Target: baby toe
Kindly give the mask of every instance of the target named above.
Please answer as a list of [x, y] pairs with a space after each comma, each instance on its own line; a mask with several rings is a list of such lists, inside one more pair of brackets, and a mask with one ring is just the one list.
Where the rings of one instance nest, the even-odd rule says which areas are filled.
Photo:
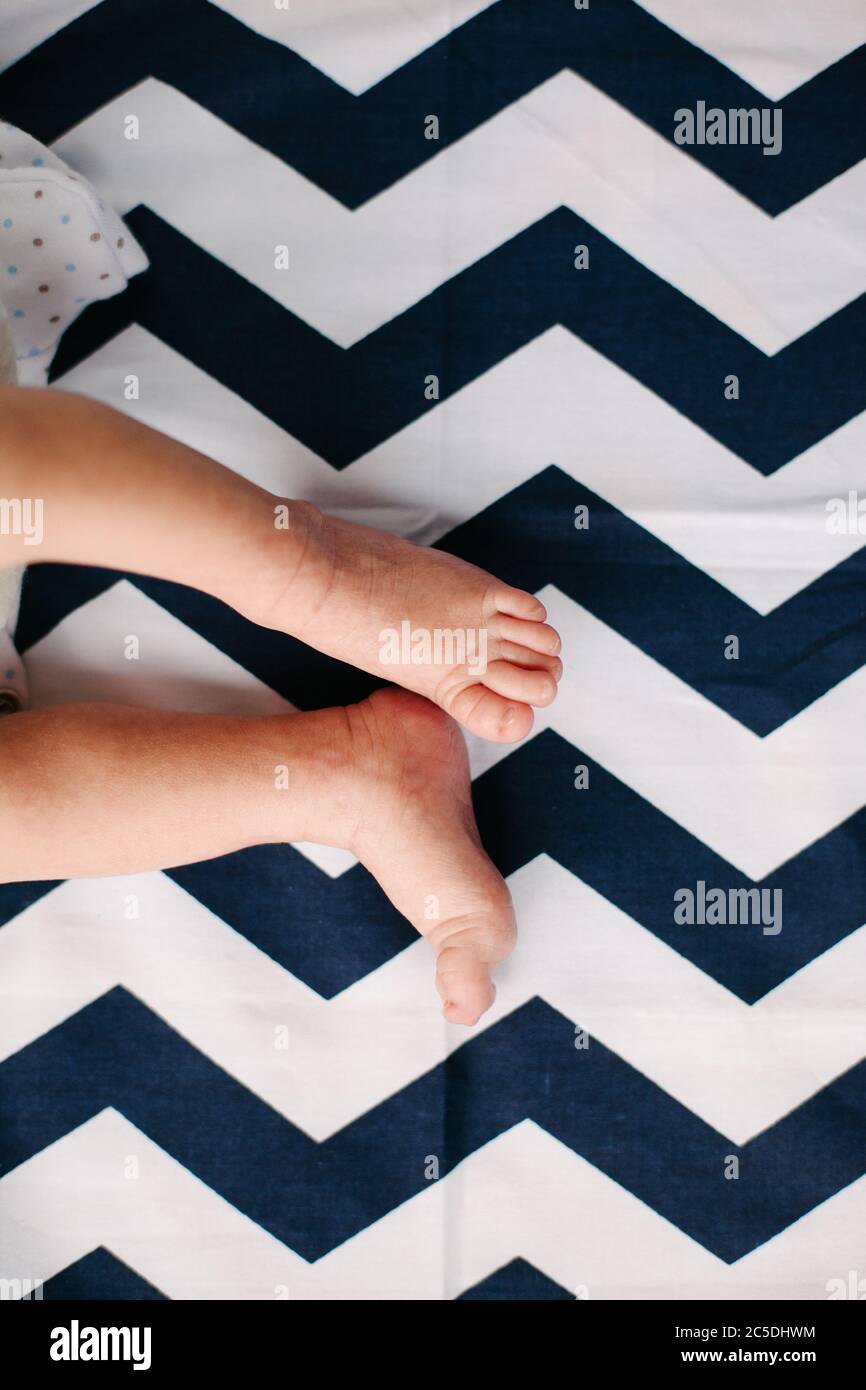
[[495, 997], [495, 987], [492, 981], [489, 964], [476, 958], [468, 949], [459, 947], [446, 947], [437, 958], [436, 986], [443, 1003], [443, 1013], [448, 1022], [472, 1026], [492, 1004]]
[[499, 642], [495, 652], [497, 658], [519, 666], [548, 672], [557, 683], [561, 680], [563, 673], [563, 663], [559, 657], [527, 648], [513, 642]]
[[547, 623], [541, 622], [523, 621], [513, 617], [500, 616], [493, 630], [499, 638], [547, 655], [558, 655], [561, 649], [561, 638], [555, 629]]
[[443, 1012], [448, 1021], [472, 1025], [493, 1004], [496, 992], [491, 976], [491, 965], [503, 961], [513, 950], [516, 940], [516, 928], [513, 907], [506, 885], [501, 880], [491, 891], [488, 910], [469, 926], [446, 935], [437, 955], [437, 988], [444, 1003]]
[[553, 702], [557, 692], [557, 684], [551, 672], [516, 665], [504, 660], [496, 660], [489, 664], [484, 675], [484, 682], [487, 687], [507, 699], [535, 706], [546, 706]]
[[480, 683], [462, 689], [446, 704], [447, 712], [462, 725], [476, 735], [493, 741], [507, 743], [519, 741], [530, 732], [533, 721], [532, 710], [527, 705], [502, 696]]
[[497, 608], [500, 613], [511, 615], [519, 619], [534, 621], [544, 621], [547, 615], [545, 607], [536, 596], [528, 592], [505, 585], [499, 585], [494, 591], [494, 600]]

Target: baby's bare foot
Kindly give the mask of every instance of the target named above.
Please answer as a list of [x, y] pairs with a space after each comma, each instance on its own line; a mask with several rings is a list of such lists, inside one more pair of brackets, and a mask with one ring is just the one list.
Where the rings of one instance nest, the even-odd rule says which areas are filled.
[[333, 841], [334, 828], [378, 881], [392, 902], [431, 944], [437, 956], [436, 979], [447, 1021], [473, 1025], [495, 999], [490, 967], [510, 954], [517, 935], [508, 887], [481, 846], [471, 804], [469, 773], [464, 740], [453, 721], [428, 701], [402, 690], [384, 689], [343, 712], [327, 712], [346, 721], [331, 744], [336, 754], [328, 793], [322, 802], [323, 829], [310, 826], [310, 837]]
[[449, 555], [361, 526], [326, 516], [307, 503], [288, 503], [289, 526], [281, 546], [274, 546], [276, 579], [263, 583], [256, 610], [248, 613], [262, 624], [286, 632], [332, 656], [427, 696], [475, 734], [503, 743], [523, 739], [533, 725], [532, 707], [551, 704], [562, 672], [559, 635], [546, 623], [544, 606], [532, 595], [501, 582], [486, 572]]

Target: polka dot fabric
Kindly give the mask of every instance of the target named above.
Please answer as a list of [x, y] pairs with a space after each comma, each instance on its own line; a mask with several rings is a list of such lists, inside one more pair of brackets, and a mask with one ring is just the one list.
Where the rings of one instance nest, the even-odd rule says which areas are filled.
[[147, 268], [147, 258], [116, 212], [100, 198], [95, 189], [47, 148], [17, 128], [0, 122], [0, 297], [6, 307], [17, 363], [46, 371], [62, 333], [89, 303], [110, 297], [124, 289], [130, 277]]

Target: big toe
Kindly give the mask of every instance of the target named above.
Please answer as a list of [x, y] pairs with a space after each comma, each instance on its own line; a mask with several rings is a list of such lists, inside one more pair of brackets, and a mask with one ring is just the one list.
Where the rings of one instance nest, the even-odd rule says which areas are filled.
[[437, 960], [436, 986], [443, 1003], [442, 1013], [448, 1022], [469, 1026], [474, 1025], [495, 1000], [495, 990], [489, 964], [467, 956], [457, 948], [447, 948]]
[[490, 913], [462, 923], [455, 929], [453, 924], [444, 924], [436, 935], [441, 945], [433, 944], [437, 950], [436, 985], [443, 1002], [443, 1014], [448, 1022], [472, 1026], [493, 1003], [496, 991], [491, 976], [491, 967], [510, 954], [515, 944], [516, 934], [513, 911], [505, 889], [505, 901], [497, 908], [492, 905]]

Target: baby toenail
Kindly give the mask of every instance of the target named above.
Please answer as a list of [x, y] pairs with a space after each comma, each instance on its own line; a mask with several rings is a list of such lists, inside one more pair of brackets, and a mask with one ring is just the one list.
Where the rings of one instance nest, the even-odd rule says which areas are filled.
[[517, 712], [514, 707], [509, 707], [504, 714], [502, 718], [502, 725], [507, 726], [513, 723]]

